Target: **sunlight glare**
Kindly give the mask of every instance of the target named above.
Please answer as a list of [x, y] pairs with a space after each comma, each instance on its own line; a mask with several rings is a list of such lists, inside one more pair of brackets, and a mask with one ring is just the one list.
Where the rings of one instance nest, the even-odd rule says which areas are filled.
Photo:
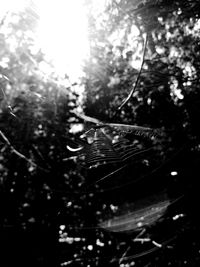
[[86, 11], [83, 5], [83, 0], [75, 1], [64, 0], [50, 1], [43, 1], [35, 0], [36, 5], [37, 5], [40, 18], [38, 32], [38, 42], [41, 47], [43, 52], [51, 59], [55, 67], [57, 72], [62, 75], [67, 74], [72, 80], [76, 78], [81, 75], [81, 66], [84, 59], [87, 55], [89, 51], [89, 45], [87, 29], [87, 20]]
[[3, 1], [1, 2], [0, 15], [1, 19], [0, 17], [1, 20], [3, 15], [4, 16], [7, 12], [13, 11], [17, 11], [23, 8], [26, 4], [27, 0], [17, 0], [19, 1], [11, 0], [6, 0], [8, 1]]

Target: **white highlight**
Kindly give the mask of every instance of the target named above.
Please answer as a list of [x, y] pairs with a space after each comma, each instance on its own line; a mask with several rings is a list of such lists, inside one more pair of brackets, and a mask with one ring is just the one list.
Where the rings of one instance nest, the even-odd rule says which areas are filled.
[[171, 176], [175, 176], [179, 173], [176, 171], [172, 171], [171, 174]]
[[87, 56], [89, 49], [89, 45], [87, 27], [87, 18], [86, 11], [83, 4], [83, 0], [75, 1], [68, 1], [64, 0], [50, 1], [44, 0], [42, 1], [38, 0], [34, 0], [38, 8], [40, 18], [38, 32], [38, 40], [39, 44], [46, 55], [52, 60], [57, 72], [58, 71], [61, 74], [67, 74], [72, 80], [77, 78], [81, 73], [81, 66], [83, 59]]
[[68, 146], [66, 146], [69, 151], [73, 152], [77, 152], [82, 150], [83, 148], [84, 147], [73, 148], [67, 145]]
[[92, 251], [93, 250], [93, 246], [92, 245], [88, 245], [87, 249], [88, 247], [88, 250]]

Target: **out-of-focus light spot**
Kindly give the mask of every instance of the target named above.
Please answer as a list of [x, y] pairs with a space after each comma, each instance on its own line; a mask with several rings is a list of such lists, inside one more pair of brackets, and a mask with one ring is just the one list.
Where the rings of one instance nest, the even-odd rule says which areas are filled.
[[176, 89], [175, 92], [175, 93], [179, 100], [180, 98], [182, 100], [184, 97], [182, 94], [180, 89]]
[[88, 245], [87, 249], [88, 247], [88, 250], [92, 251], [93, 249], [93, 245]]
[[60, 243], [64, 243], [65, 242], [69, 244], [73, 244], [71, 243], [76, 242], [85, 241], [85, 238], [77, 237], [68, 237], [68, 234], [66, 233], [62, 233], [60, 230], [59, 232], [60, 236], [59, 241]]
[[160, 54], [164, 54], [165, 52], [165, 48], [164, 48], [160, 46], [156, 46], [156, 48], [155, 48], [157, 53]]
[[177, 12], [178, 15], [182, 14], [182, 10], [179, 8]]
[[68, 244], [72, 244], [74, 242], [74, 238], [70, 237], [68, 237], [64, 240], [63, 241], [63, 242], [67, 242]]
[[148, 98], [147, 100], [147, 104], [150, 105], [152, 102], [151, 98]]
[[104, 246], [104, 242], [103, 244], [98, 238], [96, 241], [97, 246], [103, 247]]
[[65, 225], [60, 225], [60, 229], [63, 231], [65, 229]]
[[176, 220], [182, 217], [184, 217], [184, 214], [178, 214], [174, 216], [173, 219], [174, 220]]
[[132, 265], [128, 263], [124, 264], [123, 262], [121, 265], [120, 263], [120, 267], [125, 267], [134, 266], [135, 264], [135, 263]]
[[138, 222], [137, 225], [138, 227], [142, 227], [143, 225], [143, 223], [142, 222]]
[[82, 240], [81, 239], [80, 237], [76, 237], [75, 236], [74, 241], [78, 242]]
[[73, 134], [83, 131], [84, 126], [83, 125], [82, 123], [75, 123], [77, 124], [73, 124], [71, 127], [69, 132], [71, 133], [75, 133]]
[[37, 222], [36, 221], [35, 218], [31, 217], [28, 221], [28, 222], [33, 223]]
[[179, 173], [176, 171], [172, 171], [171, 174], [171, 176], [175, 176]]
[[110, 206], [111, 210], [115, 212], [116, 211], [118, 210], [118, 207], [113, 205], [112, 203]]
[[71, 201], [67, 203], [67, 207], [69, 207], [73, 204], [72, 203]]

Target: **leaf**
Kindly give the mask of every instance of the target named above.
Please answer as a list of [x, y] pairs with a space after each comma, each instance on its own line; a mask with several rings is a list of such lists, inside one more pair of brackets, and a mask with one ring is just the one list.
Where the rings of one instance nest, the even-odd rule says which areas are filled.
[[[122, 232], [137, 231], [150, 226], [154, 225], [165, 213], [167, 209], [170, 204], [170, 200], [167, 198], [165, 194], [161, 196], [159, 200], [158, 199], [151, 202], [151, 199], [143, 200], [139, 200], [138, 203], [134, 203], [134, 205], [130, 206], [128, 210], [125, 211], [122, 215], [116, 216], [99, 224], [100, 227], [108, 231], [115, 232]], [[119, 210], [123, 210], [125, 209], [119, 208]], [[136, 207], [139, 206], [139, 208]]]
[[128, 134], [133, 134], [137, 136], [141, 136], [150, 138], [154, 137], [154, 138], [161, 134], [162, 132], [160, 130], [156, 129], [156, 130], [151, 128], [138, 126], [132, 125], [120, 124], [114, 123], [113, 123], [106, 124], [106, 125], [113, 128], [123, 137]]

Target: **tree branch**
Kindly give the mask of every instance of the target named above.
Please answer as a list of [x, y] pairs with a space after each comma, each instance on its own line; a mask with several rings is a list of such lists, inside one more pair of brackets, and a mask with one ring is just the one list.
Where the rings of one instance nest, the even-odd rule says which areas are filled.
[[146, 37], [144, 42], [144, 46], [142, 60], [141, 66], [137, 77], [136, 80], [135, 84], [130, 92], [128, 96], [125, 100], [123, 100], [122, 104], [118, 107], [117, 111], [120, 111], [128, 102], [131, 98], [137, 87], [142, 71], [142, 70], [144, 63], [144, 62], [146, 51], [148, 38], [148, 34], [146, 34]]
[[24, 155], [15, 149], [8, 139], [2, 131], [0, 129], [0, 135], [4, 141], [10, 148], [11, 152], [18, 156], [20, 158], [24, 160], [37, 168], [45, 172], [49, 172], [49, 170], [47, 170], [39, 166], [30, 159], [29, 159]]
[[93, 123], [98, 125], [99, 124], [103, 124], [103, 122], [95, 118], [87, 116], [88, 115], [81, 114], [77, 112], [73, 111], [71, 113], [75, 114], [76, 116], [84, 120], [85, 121]]

